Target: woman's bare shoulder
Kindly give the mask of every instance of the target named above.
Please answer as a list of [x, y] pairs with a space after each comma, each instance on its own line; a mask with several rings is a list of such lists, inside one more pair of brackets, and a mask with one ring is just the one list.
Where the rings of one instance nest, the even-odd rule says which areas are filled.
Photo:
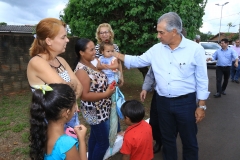
[[46, 60], [38, 56], [35, 56], [31, 58], [28, 64], [30, 66], [35, 66], [36, 67], [40, 65], [47, 64], [48, 64]]
[[30, 71], [35, 71], [37, 73], [46, 72], [50, 70], [51, 72], [51, 67], [48, 62], [44, 59], [40, 57], [36, 56], [32, 58], [31, 59], [28, 64], [28, 67], [27, 67], [29, 71], [32, 70]]
[[36, 56], [34, 57], [32, 57], [28, 63], [28, 66], [38, 66], [39, 64], [46, 63], [46, 60], [40, 57]]

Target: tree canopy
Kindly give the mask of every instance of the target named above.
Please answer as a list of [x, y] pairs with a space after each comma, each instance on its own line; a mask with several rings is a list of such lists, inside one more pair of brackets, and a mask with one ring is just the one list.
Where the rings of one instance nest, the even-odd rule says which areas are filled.
[[200, 37], [201, 41], [207, 41], [205, 42], [209, 41], [210, 38], [214, 36], [213, 35], [212, 32], [209, 31], [208, 33], [204, 33], [200, 32], [197, 34], [199, 34], [201, 38]]
[[193, 39], [196, 33], [202, 24], [202, 19], [207, 0], [134, 0], [87, 0], [89, 1], [81, 0], [70, 0], [64, 10], [64, 14], [60, 16], [69, 26], [73, 35], [80, 37], [88, 38], [96, 42], [95, 35], [96, 30], [99, 24], [104, 23], [109, 23], [113, 28], [115, 35], [115, 43], [117, 43], [123, 53], [134, 54], [143, 53], [154, 44], [158, 42], [156, 35], [156, 27], [158, 18], [163, 14], [171, 11], [179, 14], [183, 22], [183, 26], [187, 32], [187, 37]]
[[0, 22], [0, 25], [4, 25], [4, 26], [8, 24], [5, 22]]

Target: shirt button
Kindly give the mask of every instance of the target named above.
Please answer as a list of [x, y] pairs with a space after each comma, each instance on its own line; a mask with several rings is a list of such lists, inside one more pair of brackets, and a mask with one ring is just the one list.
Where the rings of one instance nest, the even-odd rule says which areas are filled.
[[170, 73], [169, 72], [169, 74], [170, 74]]

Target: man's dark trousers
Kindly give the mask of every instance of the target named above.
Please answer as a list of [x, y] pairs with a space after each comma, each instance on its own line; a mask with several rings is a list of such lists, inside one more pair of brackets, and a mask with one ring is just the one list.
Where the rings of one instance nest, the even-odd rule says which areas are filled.
[[[232, 67], [228, 66], [217, 66], [216, 71], [216, 77], [217, 85], [216, 83], [217, 91], [217, 92], [221, 94], [222, 91], [225, 91], [228, 84], [228, 82], [230, 75], [230, 68]], [[224, 77], [224, 80], [222, 84], [222, 81], [222, 77]]]
[[238, 63], [238, 67], [235, 67], [234, 63], [235, 65], [235, 61], [233, 61], [232, 64], [230, 71], [230, 76], [231, 80], [236, 81], [237, 79], [237, 82], [240, 75], [240, 60]]
[[174, 98], [169, 98], [157, 95], [156, 96], [157, 104], [157, 108], [159, 117], [160, 130], [162, 134], [163, 154], [163, 160], [177, 160], [177, 147], [176, 143], [177, 133], [179, 133], [182, 142], [183, 148], [183, 160], [198, 160], [198, 144], [196, 134], [197, 136], [197, 127], [195, 115], [195, 111], [197, 106], [196, 101], [196, 92], [181, 96]]
[[162, 146], [161, 134], [158, 120], [157, 103], [156, 102], [156, 94], [157, 94], [155, 90], [154, 92], [151, 103], [150, 115], [150, 119], [149, 124], [150, 124], [152, 128], [152, 132], [153, 138], [156, 142], [157, 143], [161, 146], [160, 147]]

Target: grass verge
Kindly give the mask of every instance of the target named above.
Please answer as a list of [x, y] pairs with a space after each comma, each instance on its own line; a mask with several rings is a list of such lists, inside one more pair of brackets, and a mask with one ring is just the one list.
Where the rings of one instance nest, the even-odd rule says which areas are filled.
[[[29, 143], [28, 139], [29, 133], [29, 106], [31, 99], [31, 93], [29, 88], [29, 92], [26, 92], [18, 94], [0, 97], [0, 160], [25, 160], [29, 159], [29, 146], [28, 148]], [[143, 78], [141, 73], [136, 69], [129, 70], [124, 70], [124, 85], [120, 88], [124, 95], [126, 100], [135, 99], [140, 101], [140, 96], [141, 89], [143, 82]], [[144, 103], [146, 114], [145, 118], [149, 118], [150, 102], [151, 102], [152, 94], [151, 92], [147, 97]], [[124, 130], [128, 127], [121, 120], [121, 129]], [[80, 113], [79, 115], [81, 123], [85, 123], [88, 128], [90, 127], [86, 124]], [[89, 128], [87, 138], [89, 135]]]

